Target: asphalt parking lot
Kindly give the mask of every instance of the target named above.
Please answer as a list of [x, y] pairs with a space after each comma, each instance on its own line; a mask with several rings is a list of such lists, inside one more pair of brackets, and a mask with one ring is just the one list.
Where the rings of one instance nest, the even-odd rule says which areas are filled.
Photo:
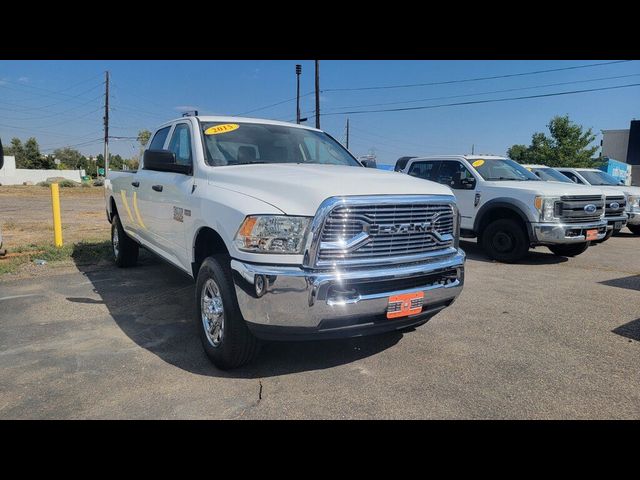
[[473, 242], [461, 242], [468, 255], [465, 291], [456, 303], [413, 332], [338, 341], [267, 344], [254, 364], [225, 373], [210, 365], [199, 344], [194, 316], [192, 281], [179, 272], [146, 254], [139, 267], [122, 271], [110, 265], [95, 266], [79, 265], [54, 270], [48, 275], [0, 281], [0, 418], [214, 418], [218, 419], [285, 418], [362, 418], [569, 419], [640, 418], [640, 238], [630, 236], [626, 229], [618, 236], [574, 259], [557, 258], [545, 248], [534, 249], [522, 265], [507, 265], [488, 261]]

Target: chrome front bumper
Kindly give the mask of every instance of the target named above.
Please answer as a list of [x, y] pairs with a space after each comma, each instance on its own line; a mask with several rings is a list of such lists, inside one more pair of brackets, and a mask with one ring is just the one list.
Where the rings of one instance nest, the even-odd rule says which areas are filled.
[[[232, 259], [231, 265], [239, 307], [251, 330], [259, 337], [275, 339], [313, 337], [354, 336], [399, 328], [422, 323], [439, 311], [452, 303], [463, 288], [465, 253], [460, 249], [455, 254], [434, 259], [428, 262], [400, 266], [345, 270], [318, 271], [289, 266], [272, 266], [247, 263]], [[418, 291], [424, 291], [424, 305], [421, 313], [407, 317], [391, 320], [386, 317], [389, 296]]]
[[565, 244], [582, 243], [586, 242], [586, 230], [597, 229], [598, 233], [597, 240], [602, 240], [606, 235], [608, 221], [604, 220], [599, 222], [569, 224], [559, 223], [532, 223], [531, 225], [535, 239], [535, 243], [544, 245], [549, 244]]
[[627, 223], [631, 225], [639, 225], [640, 223], [640, 212], [634, 212], [636, 211], [632, 212], [628, 212], [629, 217]]
[[605, 217], [605, 220], [608, 222], [607, 229], [608, 230], [614, 229], [615, 223], [620, 222], [623, 228], [626, 224], [629, 218], [627, 214], [626, 213], [624, 214], [619, 216], [613, 217]]

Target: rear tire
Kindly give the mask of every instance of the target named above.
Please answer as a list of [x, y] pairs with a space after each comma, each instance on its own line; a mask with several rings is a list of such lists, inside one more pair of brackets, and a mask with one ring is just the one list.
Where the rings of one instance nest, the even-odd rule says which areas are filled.
[[577, 244], [562, 245], [548, 246], [549, 250], [553, 253], [558, 256], [573, 257], [581, 254], [585, 252], [589, 246], [590, 242], [586, 242]]
[[214, 365], [220, 369], [225, 370], [239, 367], [251, 362], [258, 354], [260, 345], [259, 341], [250, 331], [239, 309], [230, 267], [227, 256], [212, 256], [206, 258], [201, 265], [197, 276], [196, 287], [196, 319], [203, 347], [207, 355]]
[[519, 223], [511, 219], [500, 219], [492, 222], [486, 226], [481, 236], [481, 244], [484, 250], [489, 257], [495, 260], [506, 263], [514, 263], [519, 261], [528, 253], [529, 247], [529, 242], [527, 233]]
[[627, 228], [635, 235], [640, 235], [640, 225], [627, 225]]
[[123, 268], [135, 266], [137, 262], [139, 253], [139, 245], [127, 235], [124, 230], [117, 214], [113, 216], [111, 227], [111, 240], [113, 257], [115, 262], [118, 267]]

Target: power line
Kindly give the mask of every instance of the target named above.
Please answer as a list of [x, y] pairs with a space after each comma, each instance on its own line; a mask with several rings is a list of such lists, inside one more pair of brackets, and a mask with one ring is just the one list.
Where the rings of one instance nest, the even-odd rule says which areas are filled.
[[333, 115], [356, 114], [368, 113], [391, 112], [430, 109], [443, 107], [480, 104], [528, 99], [549, 97], [600, 91], [640, 86], [640, 82], [635, 84], [631, 84], [608, 87], [560, 92], [526, 96], [512, 97], [497, 99], [481, 100], [444, 104], [413, 107], [407, 107], [387, 109], [361, 110], [330, 113], [324, 113], [323, 116]]
[[474, 93], [446, 96], [434, 97], [402, 101], [355, 105], [347, 106], [337, 106], [330, 109], [330, 111], [334, 111], [338, 109], [367, 107], [376, 106], [397, 105], [415, 103], [423, 101], [441, 100], [446, 99], [459, 98], [501, 93], [534, 89], [573, 84], [594, 82], [595, 81], [609, 80], [640, 76], [640, 73], [616, 76], [603, 77], [592, 79], [553, 83], [541, 85], [514, 88]]
[[[260, 107], [240, 113], [231, 115], [234, 116], [243, 116], [247, 114], [263, 110], [296, 100], [297, 96], [289, 99], [280, 101], [275, 103]], [[299, 96], [301, 98], [306, 97], [315, 93], [312, 91]]]
[[352, 91], [373, 90], [418, 87], [451, 84], [458, 83], [473, 82], [477, 81], [516, 77], [561, 71], [588, 68], [628, 62], [632, 60], [622, 60], [618, 61], [614, 61], [559, 68], [517, 73], [474, 78], [453, 80], [434, 82], [380, 86], [341, 88], [335, 88], [325, 89], [324, 92]]

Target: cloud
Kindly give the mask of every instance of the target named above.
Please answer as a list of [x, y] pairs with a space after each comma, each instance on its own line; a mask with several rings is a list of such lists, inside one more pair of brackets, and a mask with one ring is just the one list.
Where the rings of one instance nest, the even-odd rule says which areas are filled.
[[18, 78], [17, 81], [23, 83], [28, 83], [30, 81], [29, 77], [25, 76], [22, 76]]
[[190, 105], [185, 105], [181, 106], [177, 106], [173, 109], [179, 112], [183, 112], [190, 111], [198, 110], [200, 109], [196, 106]]

